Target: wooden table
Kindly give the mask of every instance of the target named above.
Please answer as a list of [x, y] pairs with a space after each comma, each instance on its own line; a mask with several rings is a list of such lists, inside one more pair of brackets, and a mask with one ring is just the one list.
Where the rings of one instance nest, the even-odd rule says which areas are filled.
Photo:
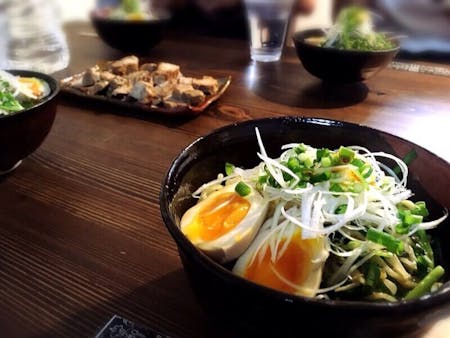
[[[115, 313], [175, 337], [219, 337], [224, 336], [210, 325], [205, 314], [197, 303], [185, 277], [175, 245], [161, 219], [159, 208], [159, 194], [161, 183], [171, 162], [180, 151], [199, 136], [233, 122], [279, 115], [303, 115], [350, 121], [387, 131], [419, 144], [450, 162], [448, 129], [450, 125], [450, 77], [423, 74], [387, 69], [364, 84], [336, 88], [324, 85], [304, 70], [292, 49], [287, 49], [280, 63], [256, 64], [250, 61], [246, 42], [202, 37], [188, 37], [172, 35], [155, 48], [149, 56], [151, 60], [178, 63], [187, 75], [209, 74], [217, 77], [232, 75], [232, 84], [221, 99], [196, 118], [179, 118], [132, 114], [123, 111], [62, 98], [53, 128], [42, 146], [22, 163], [16, 171], [0, 179], [0, 337], [92, 337]], [[77, 73], [100, 60], [116, 59], [123, 55], [105, 46], [100, 40], [81, 33], [92, 30], [88, 24], [71, 24], [66, 27], [71, 50], [71, 63], [68, 69], [57, 74], [58, 78]], [[424, 336], [431, 337], [444, 327], [450, 324], [443, 320]]]

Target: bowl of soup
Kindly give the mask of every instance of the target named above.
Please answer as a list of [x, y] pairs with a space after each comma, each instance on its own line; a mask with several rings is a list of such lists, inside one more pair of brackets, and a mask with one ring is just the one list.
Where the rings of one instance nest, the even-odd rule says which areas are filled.
[[161, 42], [165, 34], [168, 25], [170, 21], [170, 16], [167, 12], [159, 11], [132, 13], [128, 14], [108, 8], [103, 8], [91, 11], [90, 16], [90, 20], [96, 32], [103, 42], [109, 46], [125, 53], [131, 53], [141, 55], [146, 55], [157, 45]]
[[9, 70], [7, 71], [0, 71], [0, 95], [1, 99], [0, 112], [0, 173], [4, 174], [14, 169], [28, 156], [41, 146], [52, 128], [57, 109], [57, 99], [59, 91], [59, 85], [55, 78], [49, 75], [38, 72], [25, 70]]
[[[160, 203], [162, 218], [178, 249], [185, 272], [200, 304], [213, 321], [252, 336], [276, 336], [291, 337], [313, 332], [318, 335], [332, 334], [337, 336], [370, 337], [412, 334], [432, 320], [430, 316], [444, 310], [450, 303], [450, 250], [445, 244], [450, 232], [447, 210], [450, 204], [445, 187], [450, 177], [450, 168], [447, 162], [415, 144], [387, 133], [364, 126], [338, 121], [315, 118], [280, 117], [248, 121], [225, 126], [199, 138], [180, 152], [170, 166], [161, 188]], [[413, 152], [414, 162], [406, 159]], [[433, 162], [433, 172], [427, 167]]]
[[292, 38], [298, 57], [306, 70], [315, 76], [327, 82], [348, 83], [364, 81], [374, 76], [386, 67], [395, 57], [400, 49], [399, 41], [391, 34], [376, 30], [372, 12], [361, 6], [349, 6], [341, 9], [333, 25], [326, 29], [311, 29], [295, 32]]

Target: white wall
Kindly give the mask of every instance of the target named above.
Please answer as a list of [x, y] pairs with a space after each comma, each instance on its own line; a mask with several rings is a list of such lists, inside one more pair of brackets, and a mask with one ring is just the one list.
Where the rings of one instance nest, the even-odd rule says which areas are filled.
[[63, 22], [69, 21], [80, 20], [88, 20], [88, 14], [91, 9], [95, 7], [95, 0], [57, 0], [61, 11], [61, 15]]

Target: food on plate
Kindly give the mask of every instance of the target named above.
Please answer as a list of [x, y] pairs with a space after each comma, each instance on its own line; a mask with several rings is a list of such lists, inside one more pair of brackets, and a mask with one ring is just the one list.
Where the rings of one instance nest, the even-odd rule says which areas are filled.
[[27, 77], [17, 76], [5, 71], [0, 71], [0, 115], [8, 115], [31, 107], [40, 102], [44, 98], [50, 94], [50, 86], [44, 81], [35, 77]]
[[356, 6], [350, 6], [342, 9], [338, 14], [336, 22], [331, 28], [327, 30], [325, 37], [318, 38], [316, 37], [308, 39], [308, 42], [324, 47], [331, 47], [340, 49], [366, 51], [387, 50], [395, 47], [394, 42], [384, 33], [374, 31], [374, 25], [372, 19], [371, 13], [367, 8]]
[[198, 107], [205, 103], [208, 98], [219, 93], [219, 81], [211, 76], [204, 76], [200, 78], [186, 77], [182, 73], [179, 65], [166, 62], [150, 63], [141, 63], [137, 56], [131, 55], [118, 60], [110, 61], [104, 64], [91, 67], [62, 84], [63, 88], [70, 88], [91, 96], [101, 96], [117, 100], [139, 103], [151, 107], [177, 108], [184, 107]]
[[153, 12], [149, 10], [148, 6], [149, 2], [148, 1], [134, 0], [121, 0], [119, 4], [115, 6], [107, 6], [103, 7], [97, 11], [97, 15], [107, 18], [111, 19], [120, 20], [131, 20], [135, 21], [157, 19], [158, 17]]
[[[395, 302], [399, 300], [416, 298], [439, 289], [444, 271], [435, 259], [436, 255], [428, 230], [436, 227], [448, 217], [446, 210], [441, 217], [429, 220], [429, 213], [425, 201], [413, 201], [414, 192], [407, 187], [408, 168], [405, 161], [385, 152], [373, 152], [358, 145], [342, 146], [336, 149], [317, 148], [301, 143], [285, 144], [278, 159], [267, 155], [259, 130], [255, 129], [259, 147], [258, 158], [262, 161], [255, 167], [246, 170], [226, 162], [224, 174], [220, 173], [216, 179], [201, 186], [192, 195], [200, 200], [182, 216], [180, 228], [189, 240], [207, 255], [221, 263], [226, 263], [235, 274], [267, 287], [293, 294], [311, 297]], [[394, 163], [394, 169], [385, 163]]]

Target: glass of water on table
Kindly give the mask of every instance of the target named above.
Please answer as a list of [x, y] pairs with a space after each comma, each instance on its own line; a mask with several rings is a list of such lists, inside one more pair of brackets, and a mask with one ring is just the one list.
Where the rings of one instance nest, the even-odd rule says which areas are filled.
[[280, 59], [285, 41], [287, 29], [294, 1], [295, 0], [244, 0], [249, 28], [250, 42], [250, 52], [252, 60], [264, 62], [272, 62]]

